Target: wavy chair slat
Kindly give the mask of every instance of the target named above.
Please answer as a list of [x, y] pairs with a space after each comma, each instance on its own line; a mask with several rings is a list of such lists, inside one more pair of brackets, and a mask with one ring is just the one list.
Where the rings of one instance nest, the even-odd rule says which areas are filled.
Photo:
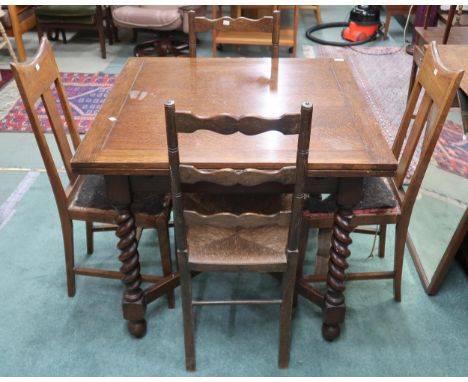
[[205, 17], [195, 17], [195, 11], [189, 11], [189, 57], [196, 57], [196, 34], [202, 32], [213, 30], [213, 42], [214, 46], [213, 51], [213, 56], [215, 56], [216, 34], [223, 32], [244, 33], [271, 33], [272, 54], [272, 58], [279, 58], [280, 11], [274, 10], [272, 16], [266, 16], [260, 19], [250, 19], [243, 17], [234, 19], [230, 17], [223, 17], [210, 20]]
[[296, 175], [296, 170], [295, 166], [284, 167], [279, 170], [274, 171], [270, 171], [254, 169], [244, 169], [240, 170], [228, 168], [224, 169], [208, 170], [199, 169], [190, 165], [180, 165], [180, 175], [182, 183], [193, 184], [207, 182], [217, 184], [223, 186], [233, 186], [238, 185], [251, 187], [263, 184], [263, 183], [272, 182], [283, 184], [294, 184]]
[[211, 215], [205, 215], [201, 214], [196, 211], [184, 210], [184, 216], [185, 222], [188, 226], [195, 225], [209, 225], [224, 228], [235, 228], [239, 227], [246, 228], [256, 228], [276, 225], [277, 226], [287, 227], [289, 225], [291, 216], [291, 211], [279, 211], [278, 213], [270, 215], [265, 215], [254, 213], [245, 213], [238, 215], [231, 213], [224, 212]]
[[239, 117], [227, 114], [210, 117], [197, 116], [189, 112], [177, 112], [175, 116], [175, 122], [179, 133], [190, 133], [199, 130], [208, 130], [225, 135], [229, 135], [238, 132], [248, 135], [256, 135], [265, 132], [274, 130], [282, 133], [286, 135], [298, 134], [299, 130], [300, 114], [285, 114], [277, 118], [264, 118], [256, 116], [241, 116]]
[[243, 17], [236, 18], [226, 17], [222, 17], [214, 19], [209, 19], [205, 17], [195, 17], [195, 30], [197, 33], [204, 32], [214, 29], [217, 31], [228, 30], [234, 32], [262, 32], [271, 33], [273, 30], [273, 16], [265, 16], [260, 19], [251, 19]]

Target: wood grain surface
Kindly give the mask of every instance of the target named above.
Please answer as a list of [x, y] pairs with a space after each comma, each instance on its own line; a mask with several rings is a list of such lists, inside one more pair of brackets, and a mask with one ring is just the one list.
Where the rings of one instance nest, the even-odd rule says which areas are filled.
[[[174, 99], [180, 111], [186, 111], [201, 116], [211, 116], [226, 113], [237, 116], [261, 116], [267, 118], [277, 118], [284, 114], [299, 113], [301, 102], [310, 101], [314, 107], [314, 118], [310, 143], [309, 176], [394, 176], [397, 163], [377, 123], [346, 62], [330, 59], [208, 58], [189, 59], [183, 58], [130, 58], [93, 125], [72, 160], [72, 169], [80, 174], [168, 175], [168, 163], [164, 118], [164, 101]], [[238, 133], [224, 136], [205, 131], [199, 131], [180, 141], [183, 163], [209, 169], [228, 167], [235, 168], [249, 167], [272, 170], [295, 164], [297, 138], [276, 132], [269, 132], [253, 137]]]

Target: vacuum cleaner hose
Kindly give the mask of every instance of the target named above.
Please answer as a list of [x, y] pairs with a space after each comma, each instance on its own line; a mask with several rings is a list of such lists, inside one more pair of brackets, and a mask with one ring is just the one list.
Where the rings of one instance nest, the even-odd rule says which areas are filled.
[[305, 34], [308, 39], [317, 43], [324, 45], [339, 46], [343, 47], [350, 46], [354, 46], [364, 44], [374, 40], [383, 33], [379, 28], [376, 33], [369, 37], [363, 40], [354, 42], [350, 41], [343, 42], [335, 41], [329, 41], [321, 39], [313, 35], [313, 33], [319, 30], [331, 28], [336, 28], [340, 27], [344, 28], [349, 26], [349, 22], [332, 22], [330, 23], [326, 23], [313, 26], [307, 30]]

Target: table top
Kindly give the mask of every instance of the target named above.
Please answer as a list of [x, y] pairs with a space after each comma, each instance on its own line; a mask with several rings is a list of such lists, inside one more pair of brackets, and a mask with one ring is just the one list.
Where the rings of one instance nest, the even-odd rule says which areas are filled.
[[[468, 74], [468, 45], [437, 44], [437, 49], [441, 58], [442, 63], [448, 68], [454, 70], [458, 70], [463, 69], [465, 73], [460, 84], [460, 88], [468, 95]], [[418, 67], [422, 61], [427, 44], [423, 44], [415, 47], [414, 59]]]
[[[204, 116], [211, 116], [223, 113], [269, 117], [277, 117], [285, 113], [299, 113], [302, 101], [310, 101], [314, 105], [309, 161], [309, 176], [395, 176], [397, 163], [364, 96], [360, 91], [346, 62], [332, 59], [212, 58], [130, 58], [88, 133], [72, 159], [72, 169], [80, 174], [129, 175], [168, 175], [168, 163], [164, 114], [164, 102], [169, 99], [175, 100], [176, 109]], [[205, 131], [199, 131], [193, 134], [181, 134], [179, 140], [181, 162], [196, 165], [202, 168], [245, 167], [275, 169], [295, 163], [297, 136], [285, 136], [277, 132], [270, 132], [254, 136], [246, 136], [239, 133], [224, 136]]]
[[[418, 36], [418, 42], [420, 45], [427, 44], [432, 41], [436, 41], [439, 46], [442, 42], [445, 30], [445, 25], [438, 27], [429, 27], [425, 30], [424, 27], [416, 27], [415, 30]], [[460, 45], [464, 45], [468, 44], [468, 30], [464, 27], [452, 27], [448, 38], [447, 43], [453, 45], [455, 44]]]

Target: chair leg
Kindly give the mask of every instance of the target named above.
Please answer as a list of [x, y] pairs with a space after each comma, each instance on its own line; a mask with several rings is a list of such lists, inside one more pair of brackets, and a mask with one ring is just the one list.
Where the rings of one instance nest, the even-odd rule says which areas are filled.
[[132, 29], [132, 36], [131, 43], [136, 43], [138, 39], [138, 30], [136, 29]]
[[[61, 29], [60, 31], [62, 38], [64, 44], [67, 44], [67, 41], [66, 34], [64, 29]], [[58, 38], [58, 37], [57, 35], [57, 40]], [[58, 32], [56, 33], [58, 34]]]
[[114, 40], [112, 30], [112, 16], [111, 12], [110, 5], [106, 7], [105, 8], [104, 14], [105, 18], [106, 30], [107, 37], [109, 41], [109, 45], [113, 45], [114, 44]]
[[[296, 279], [302, 278], [304, 273], [304, 265], [305, 257], [307, 250], [308, 241], [309, 235], [309, 226], [308, 221], [303, 221], [300, 233], [299, 251], [298, 262], [297, 266]], [[293, 307], [297, 307], [298, 298], [298, 294], [296, 290], [294, 290], [293, 303]]]
[[93, 233], [94, 235], [93, 227], [93, 223], [91, 222], [86, 222], [86, 234], [87, 250], [87, 254], [89, 255], [93, 254], [94, 250], [94, 240]]
[[36, 25], [37, 31], [39, 42], [40, 43], [43, 36], [43, 31], [40, 25], [38, 23], [37, 27]]
[[68, 296], [73, 297], [76, 292], [75, 280], [74, 265], [74, 251], [73, 228], [73, 222], [70, 220], [68, 220], [63, 223], [62, 221], [62, 231], [64, 244], [65, 260], [66, 268], [67, 282]]
[[328, 228], [319, 228], [317, 236], [317, 247], [315, 265], [314, 274], [319, 275], [326, 275], [328, 271], [330, 254], [331, 241], [332, 233], [332, 229]]
[[[157, 230], [161, 260], [163, 271], [163, 276], [169, 276], [173, 273], [172, 268], [171, 251], [170, 247], [169, 232], [167, 223], [167, 219], [163, 218], [162, 217], [160, 225], [159, 223], [156, 232]], [[172, 310], [175, 306], [175, 299], [174, 290], [171, 290], [166, 294], [168, 306]]]
[[102, 58], [106, 60], [106, 34], [104, 30], [104, 26], [103, 15], [102, 6], [98, 5], [96, 8], [95, 25], [97, 29], [99, 38], [101, 53]]
[[295, 252], [286, 254], [289, 256], [287, 271], [283, 274], [282, 291], [282, 301], [280, 309], [280, 334], [279, 355], [279, 359], [278, 363], [280, 368], [287, 368], [289, 364], [291, 336], [292, 306], [295, 286], [295, 278], [297, 270], [299, 252]]
[[387, 12], [385, 24], [384, 31], [383, 39], [386, 40], [388, 38], [388, 34], [390, 22], [391, 20], [392, 14], [391, 14]]
[[185, 352], [186, 371], [195, 371], [196, 368], [195, 355], [194, 326], [192, 306], [192, 295], [191, 274], [188, 266], [186, 254], [177, 253], [180, 270], [180, 277], [181, 293], [183, 317]]
[[321, 12], [320, 6], [317, 5], [314, 11], [315, 12], [316, 20], [318, 25], [322, 23]]
[[397, 302], [401, 302], [401, 286], [402, 272], [404, 256], [405, 244], [406, 246], [407, 230], [408, 224], [400, 222], [396, 224], [395, 233], [395, 243], [394, 266], [394, 298]]
[[106, 39], [102, 24], [101, 26], [100, 24], [97, 29], [98, 31], [100, 45], [101, 55], [103, 59], [106, 59]]
[[387, 225], [385, 224], [381, 224], [379, 228], [379, 248], [378, 255], [380, 258], [384, 258], [385, 254], [386, 237], [386, 233]]

